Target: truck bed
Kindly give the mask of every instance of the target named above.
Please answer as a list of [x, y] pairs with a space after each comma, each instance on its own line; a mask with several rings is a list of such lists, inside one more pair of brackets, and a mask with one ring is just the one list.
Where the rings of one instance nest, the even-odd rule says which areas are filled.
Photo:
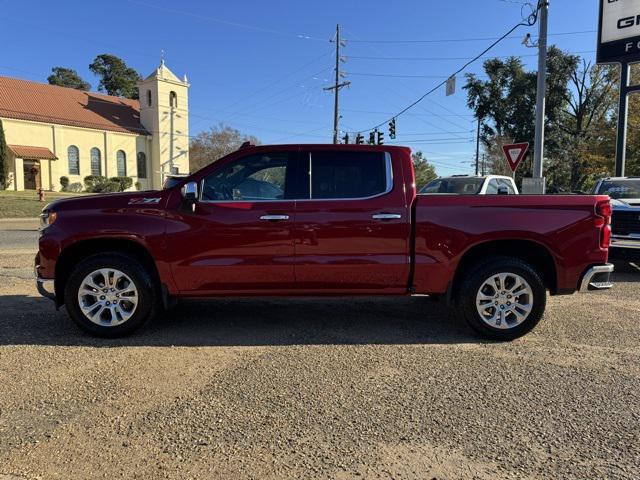
[[606, 263], [608, 250], [600, 248], [599, 239], [593, 232], [596, 220], [596, 204], [610, 200], [607, 196], [537, 195], [502, 196], [440, 195], [417, 195], [413, 213], [415, 236], [413, 251], [415, 261], [413, 287], [417, 293], [436, 294], [445, 294], [460, 263], [464, 258], [501, 254], [508, 255], [515, 253], [538, 257], [546, 262], [548, 268], [546, 273], [554, 286], [551, 290], [551, 294], [568, 293], [577, 290], [579, 277], [591, 264]]

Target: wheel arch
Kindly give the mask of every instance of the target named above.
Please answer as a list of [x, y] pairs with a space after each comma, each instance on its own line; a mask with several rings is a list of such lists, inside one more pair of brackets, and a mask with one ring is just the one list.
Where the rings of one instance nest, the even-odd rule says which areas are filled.
[[547, 247], [535, 241], [519, 239], [505, 239], [484, 242], [470, 247], [461, 257], [458, 263], [450, 289], [449, 295], [450, 299], [457, 294], [466, 272], [481, 260], [493, 256], [512, 257], [523, 261], [529, 264], [540, 273], [546, 288], [554, 295], [557, 291], [557, 266], [553, 256]]
[[58, 307], [64, 304], [64, 292], [66, 284], [74, 266], [79, 262], [86, 258], [96, 254], [118, 253], [127, 255], [136, 259], [146, 268], [153, 277], [157, 285], [161, 285], [159, 272], [155, 260], [147, 248], [139, 242], [130, 238], [100, 237], [77, 241], [63, 249], [56, 263], [55, 276], [55, 281], [56, 303]]

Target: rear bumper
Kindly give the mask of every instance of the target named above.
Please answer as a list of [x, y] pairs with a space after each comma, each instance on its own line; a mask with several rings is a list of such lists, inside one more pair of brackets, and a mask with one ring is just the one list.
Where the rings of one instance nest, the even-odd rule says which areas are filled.
[[583, 275], [580, 284], [579, 292], [586, 292], [610, 289], [614, 286], [610, 280], [610, 276], [614, 269], [614, 264], [604, 264], [602, 265], [596, 265], [589, 268]]

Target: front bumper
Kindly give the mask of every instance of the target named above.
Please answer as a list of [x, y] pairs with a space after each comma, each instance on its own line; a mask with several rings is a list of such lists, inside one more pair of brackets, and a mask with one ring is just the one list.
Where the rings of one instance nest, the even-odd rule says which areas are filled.
[[596, 291], [609, 289], [613, 287], [613, 284], [610, 280], [610, 276], [614, 269], [614, 264], [605, 264], [603, 265], [597, 265], [590, 268], [583, 274], [580, 285], [579, 292], [585, 292]]
[[47, 279], [40, 277], [39, 270], [40, 272], [40, 266], [37, 262], [38, 256], [36, 258], [35, 271], [36, 285], [37, 289], [41, 296], [49, 299], [54, 301], [56, 300], [55, 287], [55, 279]]

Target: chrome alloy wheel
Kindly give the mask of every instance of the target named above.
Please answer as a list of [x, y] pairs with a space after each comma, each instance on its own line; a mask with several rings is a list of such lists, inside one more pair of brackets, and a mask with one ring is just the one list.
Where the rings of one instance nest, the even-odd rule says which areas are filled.
[[82, 312], [89, 321], [101, 326], [118, 326], [127, 321], [135, 312], [139, 298], [138, 290], [132, 279], [118, 269], [104, 268], [95, 271], [86, 276], [82, 282], [78, 291], [78, 302]]
[[498, 273], [486, 279], [478, 291], [476, 298], [477, 311], [483, 321], [491, 327], [501, 329], [511, 329], [525, 321], [531, 312], [533, 304], [533, 292], [531, 287], [523, 277], [513, 273]]

